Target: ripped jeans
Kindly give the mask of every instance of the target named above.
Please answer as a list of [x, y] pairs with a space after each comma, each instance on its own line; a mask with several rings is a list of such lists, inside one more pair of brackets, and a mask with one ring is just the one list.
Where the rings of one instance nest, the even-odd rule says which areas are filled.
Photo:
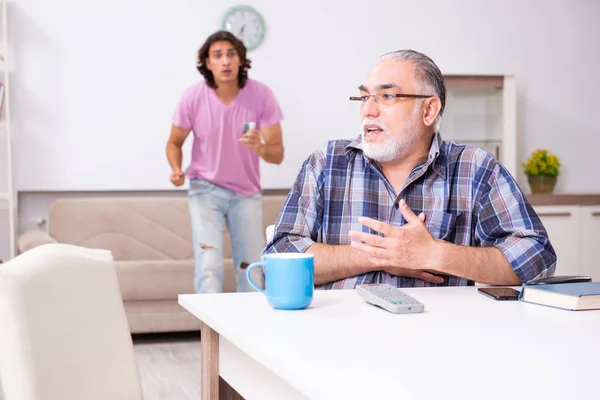
[[204, 179], [192, 178], [190, 182], [190, 188], [188, 193], [195, 264], [194, 286], [196, 293], [209, 293], [222, 292], [222, 287], [224, 271], [223, 260], [223, 225], [226, 221], [231, 240], [234, 267], [238, 292], [255, 291], [247, 282], [246, 273], [247, 265], [261, 260], [261, 253], [265, 245], [262, 218], [262, 196], [260, 192], [251, 196], [244, 196], [225, 188], [216, 185]]

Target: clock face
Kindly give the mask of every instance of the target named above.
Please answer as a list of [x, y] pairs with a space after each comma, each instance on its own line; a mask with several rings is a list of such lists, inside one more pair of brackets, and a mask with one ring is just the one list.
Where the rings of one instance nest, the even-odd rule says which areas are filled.
[[247, 49], [250, 51], [256, 48], [262, 43], [265, 33], [265, 25], [262, 16], [254, 8], [247, 6], [237, 6], [228, 10], [223, 17], [222, 25], [222, 29], [230, 32], [243, 42]]

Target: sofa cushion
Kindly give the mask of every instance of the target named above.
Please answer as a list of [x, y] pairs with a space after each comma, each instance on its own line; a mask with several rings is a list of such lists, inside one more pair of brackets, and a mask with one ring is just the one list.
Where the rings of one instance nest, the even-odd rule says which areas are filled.
[[140, 197], [138, 198], [84, 198], [58, 199], [51, 204], [49, 215], [49, 233], [56, 241], [86, 247], [110, 250], [116, 260], [190, 260], [193, 256], [191, 233], [187, 197], [163, 198]]
[[[116, 261], [116, 267], [122, 296], [124, 301], [163, 300], [170, 300], [177, 299], [179, 294], [185, 294], [194, 293], [194, 260], [142, 260], [140, 261]], [[224, 259], [224, 271], [223, 292], [236, 292], [236, 280], [231, 259]]]
[[177, 299], [179, 294], [187, 294], [194, 293], [193, 281], [194, 275], [194, 264], [193, 260], [139, 260], [137, 261], [116, 261], [116, 267], [122, 296], [124, 301], [147, 300], [169, 300]]
[[[191, 260], [193, 256], [191, 228], [187, 196], [179, 197], [136, 197], [122, 198], [118, 197], [76, 198], [57, 199], [52, 203], [49, 213], [49, 235], [58, 242], [93, 248], [106, 249], [111, 251], [115, 260], [122, 261], [149, 260]], [[263, 207], [263, 234], [267, 226], [275, 223], [287, 196], [283, 195], [264, 195], [262, 199]], [[223, 251], [225, 259], [232, 257], [231, 240], [225, 225], [223, 235]]]

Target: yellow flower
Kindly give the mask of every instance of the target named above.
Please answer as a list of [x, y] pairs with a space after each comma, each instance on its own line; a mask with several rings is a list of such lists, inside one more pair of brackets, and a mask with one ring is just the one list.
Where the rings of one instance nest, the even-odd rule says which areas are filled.
[[524, 174], [531, 176], [557, 176], [559, 173], [559, 169], [561, 165], [559, 158], [555, 154], [550, 154], [547, 149], [536, 149], [522, 166], [524, 167]]

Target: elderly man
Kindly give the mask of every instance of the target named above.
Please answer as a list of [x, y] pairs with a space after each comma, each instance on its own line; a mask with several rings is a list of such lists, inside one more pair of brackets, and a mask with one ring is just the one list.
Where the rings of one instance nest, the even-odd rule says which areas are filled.
[[307, 252], [315, 255], [315, 286], [324, 289], [345, 289], [368, 283], [388, 283], [399, 287], [447, 285], [467, 285], [473, 282], [502, 285], [515, 285], [555, 274], [556, 256], [542, 223], [510, 174], [500, 162], [481, 148], [442, 141], [438, 128], [445, 105], [446, 92], [442, 73], [434, 62], [425, 55], [409, 49], [383, 55], [359, 88], [360, 94], [349, 99], [361, 102], [362, 134], [354, 141], [336, 140], [325, 143], [304, 162], [276, 224], [273, 238], [263, 252]]

